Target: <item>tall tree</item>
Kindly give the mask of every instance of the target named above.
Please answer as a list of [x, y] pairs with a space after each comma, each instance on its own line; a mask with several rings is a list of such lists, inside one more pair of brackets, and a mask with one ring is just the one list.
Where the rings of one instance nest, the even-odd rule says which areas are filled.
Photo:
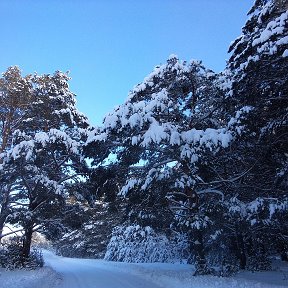
[[224, 97], [218, 76], [210, 70], [206, 69], [200, 62], [194, 61], [190, 63], [179, 60], [176, 55], [171, 55], [166, 64], [156, 67], [153, 72], [131, 91], [126, 102], [105, 117], [103, 130], [95, 130], [95, 136], [91, 135], [87, 143], [94, 148], [105, 144], [110, 153], [110, 158], [115, 160], [126, 182], [119, 191], [118, 196], [128, 199], [130, 221], [156, 228], [168, 228], [171, 222], [168, 209], [172, 209], [178, 226], [184, 227], [189, 235], [191, 250], [190, 256], [195, 255], [198, 274], [209, 273], [205, 258], [204, 233], [212, 222], [212, 213], [207, 212], [207, 205], [216, 205], [223, 200], [224, 194], [215, 186], [208, 185], [213, 179], [217, 179], [218, 175], [209, 166], [209, 161], [224, 149], [228, 147], [237, 132], [236, 125], [240, 120], [241, 113], [229, 123], [223, 116], [223, 105]]
[[61, 208], [67, 195], [67, 184], [71, 185], [71, 181], [79, 180], [76, 175], [82, 173], [81, 169], [85, 169], [86, 164], [82, 158], [80, 145], [85, 135], [85, 129], [88, 125], [86, 117], [77, 110], [75, 104], [75, 96], [69, 89], [68, 82], [69, 78], [67, 74], [58, 71], [53, 75], [35, 75], [30, 78], [30, 92], [31, 103], [17, 130], [10, 136], [13, 142], [13, 146], [2, 153], [1, 175], [3, 180], [3, 187], [9, 187], [1, 205], [3, 212], [5, 209], [5, 221], [21, 224], [24, 230], [23, 251], [23, 258], [29, 256], [32, 232], [35, 227], [45, 226], [47, 227], [53, 211], [52, 206]]
[[288, 15], [288, 1], [273, 0], [257, 0], [248, 14], [249, 18], [242, 30], [242, 35], [236, 39], [230, 48], [231, 56], [228, 63], [227, 73], [231, 78], [231, 88], [228, 93], [231, 106], [237, 109], [247, 105], [253, 110], [247, 115], [245, 121], [247, 125], [247, 133], [238, 142], [234, 152], [240, 159], [231, 171], [250, 169], [234, 189], [234, 207], [235, 211], [245, 210], [241, 217], [244, 222], [238, 226], [238, 233], [239, 239], [242, 244], [242, 268], [246, 267], [246, 258], [250, 256], [255, 257], [256, 250], [261, 250], [260, 255], [273, 248], [280, 251], [287, 260], [287, 219], [283, 221], [287, 212], [287, 193], [288, 173], [287, 152], [288, 134], [287, 123], [288, 115], [287, 111], [288, 101], [287, 93], [288, 89], [287, 73], [288, 65], [288, 27], [287, 23]]
[[[23, 122], [28, 116], [31, 105], [33, 101], [31, 92], [32, 88], [31, 75], [28, 75], [22, 78], [20, 69], [16, 66], [12, 67], [9, 67], [0, 80], [0, 157], [0, 164], [2, 163], [3, 159], [2, 153], [11, 147], [12, 143], [12, 136], [14, 132], [22, 126]], [[9, 213], [9, 195], [11, 191], [10, 185], [7, 184], [2, 177], [0, 184], [0, 201], [1, 205], [0, 214], [0, 240], [1, 237], [5, 221]], [[13, 177], [12, 175], [8, 176], [6, 172], [5, 179]]]

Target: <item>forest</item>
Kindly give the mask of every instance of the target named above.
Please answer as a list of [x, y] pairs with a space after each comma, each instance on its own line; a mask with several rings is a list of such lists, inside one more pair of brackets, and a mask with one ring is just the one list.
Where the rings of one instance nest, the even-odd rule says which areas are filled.
[[[33, 246], [33, 234], [44, 235], [60, 256], [102, 258], [108, 260], [128, 262], [182, 262], [195, 264], [195, 275], [229, 275], [241, 269], [256, 271], [271, 269], [271, 259], [276, 256], [288, 262], [288, 76], [288, 0], [256, 0], [249, 13], [241, 34], [229, 47], [230, 57], [224, 70], [218, 74], [203, 66], [201, 61], [183, 61], [173, 54], [169, 56], [166, 63], [156, 66], [144, 80], [131, 89], [125, 102], [107, 114], [100, 126], [91, 126], [87, 117], [76, 108], [76, 96], [69, 88], [69, 75], [60, 71], [50, 74], [31, 74], [23, 76], [19, 67], [11, 65], [0, 77], [0, 266], [11, 268], [41, 265], [41, 255]], [[12, 232], [4, 227], [13, 227]]]

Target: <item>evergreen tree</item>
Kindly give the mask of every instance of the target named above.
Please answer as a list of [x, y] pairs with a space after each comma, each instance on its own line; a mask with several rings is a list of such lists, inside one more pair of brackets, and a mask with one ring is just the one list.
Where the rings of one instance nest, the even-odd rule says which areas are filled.
[[[9, 67], [0, 80], [0, 165], [3, 160], [1, 154], [12, 146], [12, 138], [13, 132], [21, 127], [24, 119], [27, 118], [28, 112], [31, 106], [32, 101], [31, 90], [32, 90], [31, 75], [28, 75], [22, 78], [20, 69], [17, 66]], [[0, 240], [1, 237], [5, 221], [9, 213], [9, 201], [10, 185], [7, 185], [5, 179], [13, 177], [13, 175], [8, 175], [6, 170], [5, 176], [3, 175], [0, 182], [0, 201], [1, 205], [0, 214]]]
[[85, 129], [88, 125], [86, 117], [77, 111], [75, 104], [74, 94], [70, 92], [67, 82], [69, 78], [65, 73], [57, 72], [53, 75], [35, 75], [30, 78], [31, 82], [30, 96], [32, 103], [18, 128], [11, 136], [14, 145], [2, 154], [1, 174], [3, 181], [3, 187], [9, 187], [9, 191], [1, 204], [3, 209], [5, 202], [10, 215], [4, 220], [11, 223], [20, 225], [24, 228], [24, 233], [22, 254], [23, 258], [27, 258], [30, 252], [32, 232], [37, 228], [44, 230], [54, 220], [59, 216], [69, 191], [67, 190], [73, 182], [81, 181], [78, 175], [84, 172], [86, 165], [81, 154], [81, 143], [85, 136]]
[[197, 273], [203, 274], [209, 272], [205, 258], [204, 235], [208, 228], [213, 226], [213, 214], [216, 206], [224, 200], [223, 192], [210, 184], [212, 180], [218, 179], [218, 175], [211, 168], [209, 162], [225, 149], [239, 131], [240, 113], [228, 123], [223, 115], [223, 105], [224, 95], [221, 88], [221, 79], [210, 70], [205, 69], [200, 62], [194, 61], [190, 63], [180, 61], [173, 55], [168, 59], [167, 64], [156, 67], [153, 72], [131, 91], [126, 102], [104, 118], [104, 126], [102, 130], [95, 130], [95, 135], [91, 134], [87, 142], [87, 146], [102, 147], [106, 144], [108, 158], [113, 159], [126, 183], [119, 190], [118, 196], [128, 199], [128, 214], [130, 222], [150, 227], [159, 231], [167, 231], [174, 216], [178, 227], [182, 227], [189, 234], [190, 248], [190, 256], [196, 255]]
[[238, 253], [241, 257], [241, 267], [245, 268], [257, 256], [257, 263], [252, 264], [262, 270], [267, 260], [267, 255], [271, 249], [280, 251], [283, 257], [287, 259], [287, 224], [287, 185], [288, 181], [287, 172], [288, 167], [286, 154], [288, 139], [287, 120], [288, 116], [287, 111], [288, 102], [287, 91], [288, 84], [287, 80], [288, 58], [288, 27], [287, 23], [288, 15], [287, 9], [288, 5], [287, 1], [265, 0], [254, 1], [255, 3], [249, 13], [249, 18], [242, 30], [242, 35], [236, 39], [230, 48], [231, 55], [226, 73], [231, 77], [231, 88], [227, 94], [230, 106], [237, 110], [244, 106], [250, 106], [253, 111], [245, 116], [246, 131], [238, 141], [233, 150], [234, 155], [238, 157], [231, 170], [232, 173], [247, 171], [238, 183], [231, 190], [230, 211], [233, 210], [231, 221], [238, 225], [233, 227], [237, 233]]

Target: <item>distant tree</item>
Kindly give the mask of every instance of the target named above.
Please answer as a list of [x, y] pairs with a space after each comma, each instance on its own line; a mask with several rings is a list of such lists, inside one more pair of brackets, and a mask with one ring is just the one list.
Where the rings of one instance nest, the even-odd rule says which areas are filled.
[[91, 258], [95, 258], [99, 259], [103, 258], [106, 252], [106, 248], [110, 240], [112, 231], [113, 228], [123, 222], [122, 214], [118, 205], [117, 209], [110, 209], [109, 202], [105, 202], [102, 198], [93, 202], [93, 207], [87, 206], [80, 210], [81, 207], [74, 206], [69, 209], [73, 209], [73, 213], [69, 212], [65, 218], [61, 222], [65, 227], [65, 233], [61, 233], [59, 238], [55, 240], [54, 236], [53, 246], [56, 248], [56, 253], [63, 256], [70, 257]]

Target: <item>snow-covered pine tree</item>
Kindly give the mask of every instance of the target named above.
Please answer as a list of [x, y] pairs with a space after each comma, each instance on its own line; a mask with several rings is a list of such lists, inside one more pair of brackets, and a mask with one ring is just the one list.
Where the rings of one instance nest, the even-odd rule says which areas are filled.
[[237, 235], [236, 240], [242, 259], [242, 268], [246, 267], [253, 258], [258, 260], [255, 266], [263, 269], [260, 258], [266, 263], [265, 257], [271, 250], [278, 251], [287, 259], [287, 216], [288, 202], [287, 196], [288, 170], [287, 157], [288, 129], [287, 123], [288, 115], [287, 109], [288, 105], [288, 82], [287, 78], [288, 64], [288, 2], [279, 0], [257, 0], [248, 14], [249, 18], [242, 30], [242, 35], [236, 39], [230, 48], [231, 56], [229, 60], [227, 73], [232, 79], [229, 95], [231, 106], [239, 109], [244, 106], [251, 106], [252, 112], [246, 115], [245, 120], [247, 130], [245, 136], [239, 139], [233, 154], [238, 157], [230, 171], [236, 173], [246, 172], [234, 188], [234, 198], [231, 197], [230, 209], [233, 222], [237, 224]]
[[[10, 210], [6, 222], [22, 225], [24, 231], [23, 248], [22, 255], [25, 259], [29, 256], [32, 232], [35, 228], [44, 230], [60, 213], [68, 194], [67, 185], [74, 181], [80, 181], [79, 174], [86, 165], [81, 154], [81, 142], [85, 136], [85, 129], [88, 125], [87, 118], [76, 110], [74, 94], [69, 89], [68, 83], [69, 77], [66, 73], [57, 72], [53, 75], [35, 75], [31, 79], [31, 85], [30, 96], [32, 101], [19, 129], [14, 132], [11, 138], [13, 145], [2, 154], [1, 172], [5, 185], [9, 186], [8, 205]], [[7, 176], [7, 170], [11, 174], [13, 178]]]
[[223, 202], [224, 195], [217, 185], [211, 186], [212, 180], [218, 179], [218, 174], [210, 166], [210, 160], [216, 158], [218, 153], [227, 148], [239, 129], [241, 112], [229, 122], [225, 119], [222, 105], [224, 99], [221, 80], [216, 74], [206, 68], [198, 61], [185, 62], [178, 59], [176, 55], [171, 55], [166, 64], [156, 67], [153, 72], [131, 91], [126, 102], [105, 117], [102, 130], [96, 129], [88, 138], [87, 145], [95, 148], [104, 146], [108, 149], [111, 161], [118, 165], [120, 174], [126, 181], [117, 194], [128, 201], [128, 214], [131, 224], [139, 224], [143, 226], [150, 226], [157, 231], [166, 231], [169, 227], [173, 216], [176, 220], [178, 228], [185, 229], [189, 235], [190, 247], [190, 256], [195, 255], [197, 274], [209, 273], [205, 257], [204, 242], [204, 234], [219, 220], [214, 212], [217, 206]]
[[[21, 76], [21, 70], [16, 66], [7, 68], [7, 70], [0, 79], [0, 165], [2, 161], [1, 153], [10, 147], [12, 143], [12, 135], [15, 130], [21, 127], [23, 121], [27, 115], [32, 102], [31, 92], [32, 86], [31, 80], [32, 76], [28, 75], [24, 77]], [[2, 234], [3, 228], [6, 218], [9, 213], [9, 208], [8, 210], [10, 188], [3, 180], [0, 183], [0, 201], [1, 205], [0, 214], [0, 240]], [[7, 176], [7, 172], [5, 178], [13, 176]]]

